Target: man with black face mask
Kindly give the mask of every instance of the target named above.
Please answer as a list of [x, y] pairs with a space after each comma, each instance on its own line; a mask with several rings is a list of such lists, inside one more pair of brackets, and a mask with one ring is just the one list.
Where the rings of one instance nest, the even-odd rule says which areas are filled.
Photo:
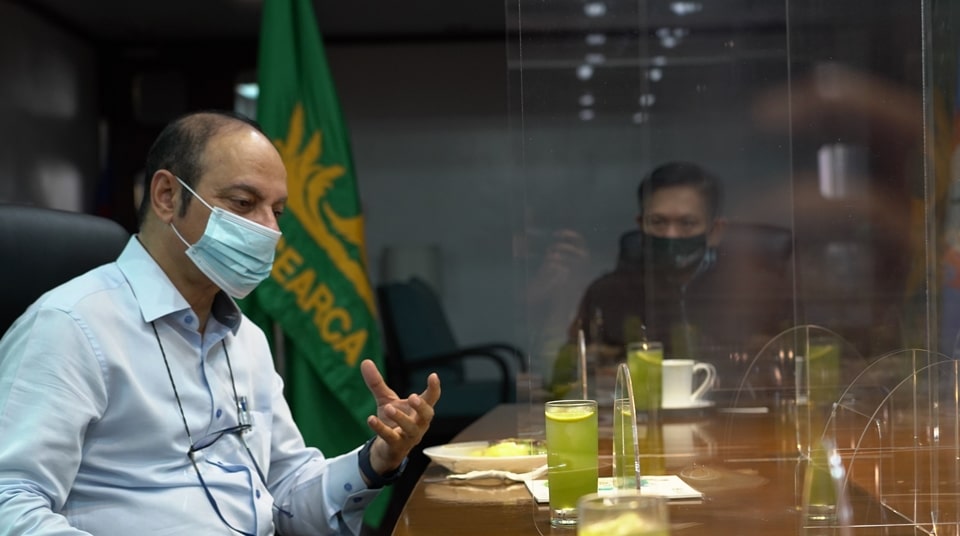
[[751, 352], [789, 325], [792, 312], [788, 280], [784, 272], [762, 268], [739, 252], [726, 255], [722, 243], [727, 220], [720, 216], [721, 188], [716, 177], [695, 164], [673, 161], [656, 168], [643, 179], [638, 189], [639, 213], [636, 218], [640, 229], [621, 238], [621, 252], [617, 268], [593, 282], [585, 293], [570, 331], [572, 342], [583, 331], [587, 343], [608, 349], [608, 353], [621, 354], [627, 343], [644, 339], [663, 342], [666, 357], [705, 359], [708, 353], [720, 350]]

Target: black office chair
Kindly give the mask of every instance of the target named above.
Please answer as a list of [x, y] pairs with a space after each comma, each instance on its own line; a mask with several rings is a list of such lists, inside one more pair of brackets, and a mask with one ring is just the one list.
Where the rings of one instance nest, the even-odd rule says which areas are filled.
[[87, 214], [20, 205], [0, 204], [0, 268], [0, 294], [3, 298], [0, 307], [0, 337], [4, 334], [16, 319], [44, 292], [97, 266], [115, 260], [131, 236], [122, 226], [112, 220]]
[[[442, 396], [435, 409], [435, 416], [425, 436], [411, 454], [405, 475], [393, 486], [393, 495], [381, 526], [393, 527], [409, 495], [429, 461], [423, 453], [424, 448], [447, 443], [460, 431], [499, 403], [516, 401], [515, 370], [527, 371], [526, 359], [521, 350], [509, 344], [499, 343], [462, 347], [457, 343], [438, 296], [426, 283], [417, 277], [407, 281], [382, 284], [377, 287], [377, 296], [386, 345], [386, 370], [388, 383], [402, 396], [423, 390], [427, 373], [436, 371], [441, 378]], [[498, 375], [496, 379], [472, 380], [466, 377], [464, 364], [467, 359], [484, 360], [495, 365]]]
[[[506, 343], [493, 343], [464, 347], [457, 343], [439, 299], [433, 290], [418, 277], [407, 281], [384, 284], [376, 287], [387, 350], [387, 375], [397, 391], [404, 393], [422, 389], [427, 374], [435, 370], [440, 375], [444, 393], [436, 409], [436, 416], [431, 429], [437, 428], [437, 433], [451, 436], [499, 403], [512, 402], [516, 400], [515, 371], [526, 371], [526, 360], [522, 350]], [[496, 379], [473, 380], [466, 377], [465, 361], [469, 359], [484, 360], [495, 365], [498, 375]]]

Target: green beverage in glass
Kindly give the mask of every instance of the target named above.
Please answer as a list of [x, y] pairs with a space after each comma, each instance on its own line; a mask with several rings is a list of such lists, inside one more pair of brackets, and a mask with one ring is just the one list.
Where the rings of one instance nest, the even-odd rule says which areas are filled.
[[814, 338], [809, 341], [807, 363], [809, 378], [809, 395], [813, 406], [824, 405], [829, 405], [838, 400], [840, 389], [840, 346], [839, 341], [829, 338]]
[[550, 516], [551, 526], [573, 525], [577, 523], [577, 500], [584, 495], [598, 492], [598, 423], [597, 402], [592, 400], [560, 400], [545, 403], [545, 410]]
[[619, 492], [611, 496], [593, 494], [582, 497], [579, 502], [579, 513], [580, 521], [578, 525], [577, 536], [670, 536], [669, 517], [666, 500], [660, 497], [641, 495], [638, 490]]
[[627, 353], [627, 362], [633, 387], [636, 409], [639, 413], [659, 408], [661, 404], [662, 390], [662, 377], [663, 347], [660, 342], [636, 342], [628, 344]]
[[664, 455], [664, 440], [662, 427], [662, 423], [657, 420], [648, 420], [642, 430], [638, 429], [639, 438], [638, 443], [640, 454], [639, 464], [641, 475], [662, 475], [666, 474], [666, 461]]
[[838, 503], [836, 489], [830, 473], [827, 450], [822, 446], [818, 446], [813, 449], [805, 469], [802, 496], [803, 522], [808, 526], [831, 526], [836, 524]]

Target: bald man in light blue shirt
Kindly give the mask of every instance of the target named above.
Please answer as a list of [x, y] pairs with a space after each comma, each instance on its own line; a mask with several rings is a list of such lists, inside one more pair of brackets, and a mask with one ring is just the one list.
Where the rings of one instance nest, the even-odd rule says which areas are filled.
[[401, 399], [384, 383], [373, 362], [363, 361], [360, 370], [379, 408], [367, 421], [376, 435], [363, 447], [332, 459], [305, 445], [291, 417], [264, 333], [241, 313], [230, 296], [243, 297], [269, 272], [279, 231], [276, 221], [286, 200], [286, 174], [276, 150], [255, 124], [229, 114], [206, 113], [189, 115], [166, 127], [148, 157], [150, 184], [141, 213], [141, 228], [114, 263], [99, 267], [43, 295], [0, 340], [0, 535], [225, 534], [359, 534], [364, 507], [403, 467], [407, 454], [424, 437], [440, 394], [439, 378], [431, 373], [425, 392]]

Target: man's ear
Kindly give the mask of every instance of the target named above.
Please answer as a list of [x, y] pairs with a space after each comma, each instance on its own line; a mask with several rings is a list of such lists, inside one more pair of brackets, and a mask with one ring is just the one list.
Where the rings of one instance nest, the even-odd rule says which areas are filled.
[[727, 221], [725, 218], [719, 217], [715, 219], [711, 228], [707, 235], [707, 243], [708, 247], [714, 248], [718, 246], [722, 238]]
[[173, 221], [178, 209], [180, 203], [178, 199], [180, 192], [180, 186], [175, 176], [167, 170], [162, 169], [155, 172], [150, 183], [151, 209], [161, 222], [168, 224]]

